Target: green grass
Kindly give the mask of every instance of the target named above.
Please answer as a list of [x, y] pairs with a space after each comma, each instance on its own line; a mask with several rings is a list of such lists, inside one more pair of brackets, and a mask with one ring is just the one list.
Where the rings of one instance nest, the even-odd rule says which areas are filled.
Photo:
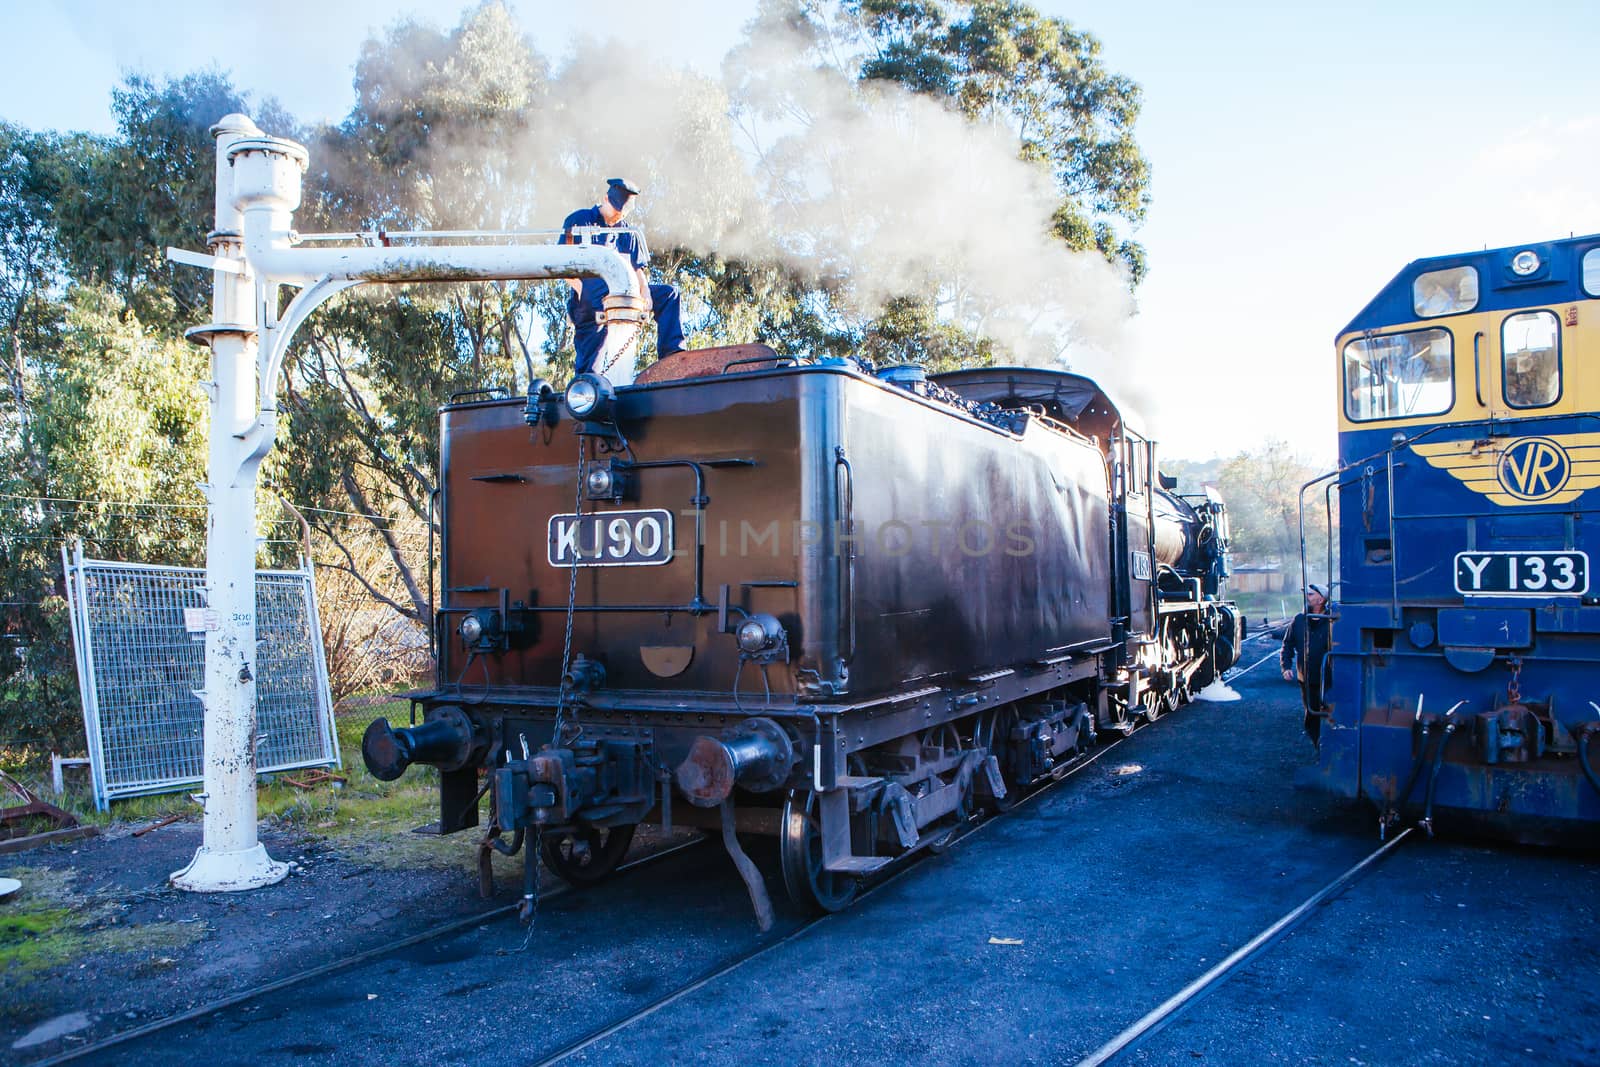
[[[360, 738], [370, 721], [383, 716], [396, 725], [409, 723], [409, 702], [400, 701], [364, 709], [338, 721], [341, 750], [345, 755], [348, 784], [338, 790], [323, 786], [296, 795], [274, 815], [281, 824], [323, 841], [338, 852], [358, 862], [393, 869], [424, 867], [476, 871], [476, 843], [481, 837], [481, 828], [443, 836], [414, 834], [414, 828], [438, 821], [438, 772], [432, 767], [412, 767], [396, 782], [380, 782], [367, 772], [360, 756]], [[492, 853], [493, 866], [497, 880], [520, 879], [523, 859]]]
[[[360, 710], [336, 721], [348, 784], [323, 783], [305, 791], [280, 781], [263, 782], [257, 797], [263, 822], [324, 843], [336, 853], [357, 863], [397, 869], [434, 868], [475, 870], [477, 833], [470, 831], [445, 837], [413, 834], [413, 828], [437, 820], [437, 772], [430, 768], [412, 768], [397, 782], [380, 782], [367, 773], [359, 755], [361, 734], [372, 719], [384, 715], [397, 724], [408, 722], [409, 704], [399, 702]], [[22, 866], [0, 872], [23, 882], [23, 890], [0, 904], [0, 990], [25, 984], [30, 974], [71, 964], [95, 952], [149, 953], [148, 967], [171, 967], [177, 950], [203, 937], [208, 930], [204, 923], [151, 922], [132, 924], [123, 920], [124, 902], [113, 897], [96, 898], [74, 891], [72, 870]], [[96, 825], [138, 826], [177, 812], [197, 819], [200, 811], [186, 793], [115, 801], [109, 813], [94, 812], [92, 797], [77, 795], [51, 799]], [[502, 882], [520, 877], [522, 859], [494, 855], [496, 875]], [[26, 998], [3, 996], [0, 1016], [11, 1014]]]
[[[53, 795], [48, 784], [48, 766], [40, 767], [35, 759], [10, 771], [45, 799], [76, 815], [84, 823], [104, 827], [122, 824], [138, 825], [174, 814], [198, 817], [200, 808], [189, 796], [200, 788], [197, 784], [177, 792], [113, 799], [107, 812], [97, 810], [83, 769], [66, 770], [68, 790], [62, 796]], [[364, 797], [390, 802], [397, 796], [425, 793], [416, 770], [396, 783], [382, 783], [368, 775], [360, 758], [361, 737], [370, 720], [385, 715], [394, 723], [408, 722], [409, 704], [402, 700], [355, 711], [335, 720], [343, 766], [335, 771], [350, 780], [348, 785]], [[309, 771], [289, 771], [262, 777], [258, 784], [257, 802], [260, 818], [285, 818], [292, 822], [301, 816], [308, 797], [338, 791], [327, 783], [305, 791], [284, 781], [285, 777], [305, 777]]]
[[409, 722], [409, 704], [403, 701], [363, 709], [337, 721], [341, 750], [346, 756], [342, 773], [349, 781], [336, 788], [328, 783], [304, 791], [278, 783], [263, 789], [262, 817], [322, 841], [354, 859], [386, 867], [418, 866], [456, 866], [471, 860], [470, 833], [443, 838], [411, 833], [415, 828], [438, 820], [438, 773], [431, 767], [413, 767], [395, 782], [381, 782], [368, 773], [359, 755], [361, 736], [370, 721], [382, 715], [398, 726]]
[[[343, 783], [324, 782], [306, 790], [286, 783], [285, 777], [302, 777], [306, 772], [288, 772], [263, 777], [258, 785], [257, 806], [262, 821], [323, 842], [356, 860], [386, 867], [422, 866], [454, 867], [475, 862], [470, 832], [443, 837], [412, 834], [414, 828], [438, 820], [438, 774], [432, 767], [414, 767], [396, 782], [380, 782], [367, 772], [360, 756], [361, 737], [370, 721], [384, 716], [397, 725], [409, 723], [410, 703], [401, 700], [351, 711], [335, 720], [343, 765], [337, 772], [348, 780]], [[42, 796], [78, 816], [85, 823], [106, 828], [139, 827], [175, 814], [198, 820], [201, 809], [188, 795], [195, 790], [114, 800], [108, 812], [97, 811], [81, 772], [65, 796], [55, 797], [36, 780], [30, 782]]]
[[[399, 726], [409, 722], [410, 702], [399, 700], [349, 711], [336, 719], [343, 765], [337, 772], [348, 780], [343, 783], [325, 782], [306, 790], [288, 784], [284, 774], [266, 776], [259, 782], [257, 800], [261, 822], [324, 844], [355, 862], [393, 869], [422, 867], [475, 870], [477, 832], [468, 831], [444, 837], [414, 834], [413, 829], [438, 819], [438, 774], [432, 767], [412, 767], [397, 782], [380, 782], [367, 772], [360, 755], [361, 737], [369, 723], [380, 716]], [[109, 812], [98, 812], [81, 773], [68, 781], [72, 787], [63, 797], [52, 796], [33, 763], [31, 778], [22, 776], [40, 795], [77, 815], [83, 822], [108, 829], [137, 828], [174, 814], [198, 820], [201, 808], [188, 796], [193, 790], [112, 801]], [[520, 878], [521, 859], [494, 854], [497, 878]], [[300, 777], [302, 772], [287, 772], [288, 776]]]
[[23, 889], [0, 904], [0, 989], [20, 983], [40, 971], [68, 964], [96, 952], [150, 952], [154, 964], [168, 958], [157, 954], [184, 947], [205, 936], [205, 923], [152, 922], [133, 925], [121, 923], [121, 909], [115, 899], [84, 896], [73, 889], [73, 873], [49, 868], [24, 866], [0, 870], [0, 874], [21, 881]]

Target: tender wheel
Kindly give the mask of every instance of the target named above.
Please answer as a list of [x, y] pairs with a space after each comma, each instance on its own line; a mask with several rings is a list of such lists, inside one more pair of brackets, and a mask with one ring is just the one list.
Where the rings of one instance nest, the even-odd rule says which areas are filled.
[[637, 826], [631, 824], [615, 827], [588, 827], [573, 833], [545, 834], [541, 843], [541, 855], [547, 868], [564, 881], [577, 888], [585, 888], [599, 883], [614, 873], [631, 844]]
[[858, 891], [856, 878], [824, 870], [822, 843], [816, 795], [813, 791], [791, 790], [783, 807], [780, 840], [780, 858], [786, 888], [791, 899], [801, 906], [817, 912], [837, 912], [849, 906]]
[[1007, 790], [1007, 795], [1001, 799], [985, 795], [980, 803], [991, 813], [1003, 813], [1012, 809], [1017, 801], [1016, 786], [1008, 773], [1010, 734], [1017, 721], [1017, 714], [1013, 706], [1007, 705], [995, 710], [981, 719], [975, 742], [977, 746], [985, 749], [998, 760]]
[[943, 854], [953, 845], [956, 835], [969, 823], [977, 809], [976, 786], [976, 774], [982, 772], [978, 771], [968, 778], [959, 800], [949, 832], [930, 844], [928, 849], [935, 854]]

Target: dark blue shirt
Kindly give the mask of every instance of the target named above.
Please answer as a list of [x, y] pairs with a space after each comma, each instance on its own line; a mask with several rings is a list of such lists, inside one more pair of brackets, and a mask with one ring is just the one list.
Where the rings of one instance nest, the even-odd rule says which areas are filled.
[[[626, 232], [620, 224], [610, 227], [619, 231], [615, 234], [596, 234], [589, 237], [591, 243], [611, 245], [621, 254], [629, 258], [635, 269], [645, 269], [649, 263], [649, 252], [641, 236], [633, 232]], [[571, 233], [573, 227], [608, 227], [598, 205], [575, 211], [567, 216], [562, 227], [564, 233], [561, 243], [566, 244], [580, 243]]]

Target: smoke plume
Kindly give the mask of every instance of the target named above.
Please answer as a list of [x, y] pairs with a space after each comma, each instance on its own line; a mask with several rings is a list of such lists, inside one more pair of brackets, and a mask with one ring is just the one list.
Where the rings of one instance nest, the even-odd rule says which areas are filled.
[[588, 40], [544, 80], [532, 121], [512, 146], [474, 129], [433, 132], [431, 173], [459, 172], [490, 155], [529, 178], [534, 192], [496, 222], [551, 227], [571, 209], [596, 202], [607, 176], [625, 175], [645, 187], [634, 217], [654, 248], [677, 246], [737, 259], [780, 262], [806, 279], [829, 287], [848, 310], [869, 317], [894, 296], [931, 296], [942, 316], [991, 338], [1012, 360], [1039, 365], [1065, 364], [1101, 378], [1114, 374], [1113, 354], [1125, 360], [1133, 305], [1126, 277], [1098, 254], [1071, 252], [1048, 232], [1059, 199], [1046, 169], [1018, 159], [1018, 138], [1007, 126], [971, 122], [936, 99], [886, 83], [860, 83], [851, 71], [821, 60], [815, 26], [769, 5], [723, 63], [720, 78], [662, 63], [618, 41]]

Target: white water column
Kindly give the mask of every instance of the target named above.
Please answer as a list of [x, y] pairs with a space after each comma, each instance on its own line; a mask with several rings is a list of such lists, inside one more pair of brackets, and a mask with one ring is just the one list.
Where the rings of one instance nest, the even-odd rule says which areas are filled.
[[[395, 247], [371, 247], [352, 234], [314, 248], [300, 248], [292, 225], [308, 157], [302, 145], [264, 135], [249, 118], [233, 113], [211, 129], [217, 141], [215, 215], [209, 256], [169, 249], [169, 258], [213, 270], [212, 321], [186, 335], [212, 349], [212, 381], [201, 384], [211, 401], [207, 499], [206, 621], [204, 689], [197, 693], [204, 707], [203, 841], [190, 864], [170, 876], [174, 886], [191, 891], [237, 891], [273, 884], [287, 875], [287, 864], [272, 860], [258, 840], [255, 761], [257, 721], [256, 529], [254, 508], [259, 465], [275, 443], [278, 380], [293, 332], [325, 301], [343, 290], [365, 283], [406, 283], [601, 277], [610, 288], [603, 311], [607, 324], [638, 324], [647, 312], [632, 268], [614, 249], [597, 245], [420, 243]], [[615, 346], [629, 345], [637, 330], [609, 330], [602, 366]], [[279, 291], [284, 284], [301, 289], [279, 317]]]
[[204, 704], [204, 791], [199, 795], [204, 808], [202, 844], [189, 865], [170, 876], [175, 887], [196, 891], [236, 891], [274, 883], [287, 876], [288, 865], [271, 859], [258, 839], [255, 757], [257, 719], [255, 578], [257, 541], [255, 495], [260, 458], [247, 439], [259, 413], [257, 367], [259, 328], [254, 286], [242, 269], [243, 219], [233, 202], [229, 150], [236, 141], [261, 135], [254, 123], [241, 115], [228, 115], [212, 131], [217, 140], [214, 230], [208, 238], [211, 253], [225, 269], [213, 269], [212, 322], [187, 332], [190, 340], [211, 345], [212, 381], [200, 384], [210, 400], [207, 500], [206, 615], [204, 689], [197, 694]]

